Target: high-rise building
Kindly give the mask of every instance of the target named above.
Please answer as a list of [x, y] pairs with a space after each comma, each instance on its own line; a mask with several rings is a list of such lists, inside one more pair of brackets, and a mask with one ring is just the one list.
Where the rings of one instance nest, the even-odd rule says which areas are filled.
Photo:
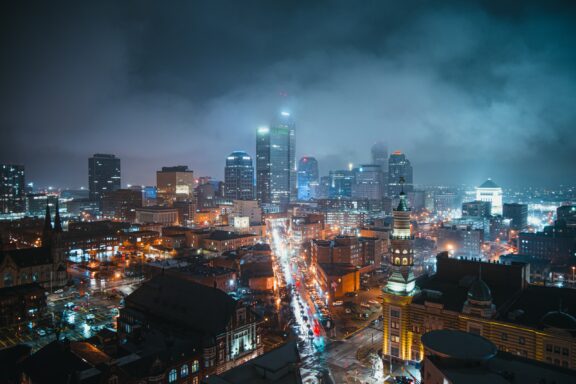
[[283, 112], [275, 124], [269, 127], [260, 127], [257, 132], [256, 154], [257, 199], [263, 206], [277, 206], [283, 211], [287, 209], [291, 198], [295, 199], [296, 193], [295, 150], [295, 125], [288, 112]]
[[337, 170], [329, 172], [330, 183], [329, 192], [329, 198], [348, 199], [352, 198], [352, 186], [354, 183], [354, 172], [351, 170]]
[[380, 165], [372, 164], [367, 165], [362, 165], [354, 169], [354, 182], [352, 186], [352, 199], [381, 200], [383, 196], [383, 186], [382, 173]]
[[311, 184], [318, 183], [319, 179], [318, 162], [314, 157], [305, 156], [301, 158], [298, 165], [297, 178], [298, 196], [298, 200], [302, 200], [306, 201], [316, 197], [313, 193], [314, 192], [312, 189]]
[[134, 221], [136, 216], [135, 212], [137, 208], [142, 208], [143, 195], [141, 190], [131, 189], [119, 189], [115, 191], [106, 192], [102, 197], [101, 206], [102, 204], [102, 214], [107, 217], [125, 221]]
[[[382, 175], [382, 180], [383, 186], [388, 184], [388, 150], [386, 145], [382, 142], [377, 142], [372, 146], [371, 150], [372, 160], [372, 164], [379, 165]], [[387, 191], [386, 188], [382, 188], [382, 193], [386, 195]]]
[[230, 199], [241, 200], [250, 200], [254, 199], [254, 169], [252, 159], [245, 151], [234, 151], [226, 158], [225, 175], [225, 179], [224, 183], [225, 187], [225, 197]]
[[[410, 162], [403, 153], [399, 151], [396, 151], [390, 155], [388, 165], [388, 196], [396, 198], [402, 190], [406, 193], [413, 191], [413, 170]], [[404, 181], [403, 187], [399, 181], [402, 177]]]
[[476, 201], [485, 201], [491, 203], [491, 215], [503, 215], [503, 195], [502, 188], [497, 185], [491, 179], [487, 179], [483, 184], [476, 188]]
[[171, 206], [176, 201], [189, 201], [193, 200], [195, 183], [193, 171], [188, 169], [188, 167], [180, 165], [181, 166], [164, 167], [156, 173], [157, 185], [157, 198], [160, 205]]
[[24, 166], [20, 165], [6, 164], [2, 164], [0, 167], [0, 214], [20, 213], [25, 211], [26, 207], [25, 196], [25, 185]]
[[525, 230], [528, 226], [528, 204], [512, 203], [503, 203], [503, 217], [511, 220], [510, 224], [510, 228], [514, 230]]
[[91, 200], [96, 201], [100, 201], [106, 192], [117, 190], [121, 188], [121, 163], [119, 158], [111, 154], [95, 154], [88, 160], [89, 174], [89, 195]]
[[472, 201], [470, 202], [464, 202], [462, 205], [462, 217], [480, 217], [489, 218], [491, 215], [491, 203], [486, 201]]

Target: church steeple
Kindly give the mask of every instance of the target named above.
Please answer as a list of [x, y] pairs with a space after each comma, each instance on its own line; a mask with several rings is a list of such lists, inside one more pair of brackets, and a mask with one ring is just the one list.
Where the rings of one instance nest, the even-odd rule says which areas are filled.
[[49, 204], [46, 204], [46, 207], [44, 225], [42, 235], [42, 244], [43, 246], [47, 246], [50, 241], [52, 233], [52, 230], [51, 217]]
[[57, 199], [55, 209], [54, 230], [54, 232], [59, 233], [63, 232], [62, 231], [62, 228], [60, 215], [59, 210], [59, 204]]

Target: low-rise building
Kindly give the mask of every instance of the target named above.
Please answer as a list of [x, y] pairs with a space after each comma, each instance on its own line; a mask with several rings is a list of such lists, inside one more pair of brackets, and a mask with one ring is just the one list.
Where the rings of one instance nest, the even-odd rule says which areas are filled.
[[342, 298], [346, 292], [354, 292], [360, 289], [360, 270], [357, 268], [349, 264], [318, 263], [316, 266], [316, 273], [323, 290], [330, 293], [330, 299]]
[[177, 225], [179, 222], [178, 210], [174, 208], [158, 207], [147, 207], [143, 208], [139, 208], [135, 210], [135, 223], [146, 224], [157, 223], [163, 226], [168, 226]]
[[[261, 320], [251, 308], [233, 299], [221, 290], [196, 283], [178, 277], [161, 274], [148, 281], [125, 298], [125, 307], [121, 309], [118, 321], [118, 332], [119, 342], [122, 347], [136, 352], [145, 349], [149, 339], [157, 335], [167, 335], [179, 342], [189, 341], [190, 345], [182, 352], [190, 354], [196, 351], [200, 352], [201, 358], [199, 369], [202, 375], [219, 374], [244, 363], [262, 354]], [[180, 371], [176, 369], [174, 382], [184, 382]]]
[[574, 381], [574, 371], [520, 357], [514, 354], [498, 351], [495, 344], [484, 337], [466, 332], [454, 330], [435, 330], [422, 335], [425, 357], [421, 367], [422, 383], [465, 384], [487, 383], [496, 384], [537, 383], [568, 383]]
[[12, 287], [0, 288], [0, 326], [8, 326], [36, 321], [42, 318], [46, 311], [46, 300], [45, 289], [36, 283], [32, 283]]

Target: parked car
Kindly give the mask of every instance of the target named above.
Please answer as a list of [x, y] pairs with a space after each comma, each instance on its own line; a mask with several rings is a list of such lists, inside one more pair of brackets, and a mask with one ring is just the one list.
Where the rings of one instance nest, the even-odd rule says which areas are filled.
[[338, 301], [334, 301], [333, 304], [333, 306], [341, 306], [343, 305], [343, 301], [339, 300]]

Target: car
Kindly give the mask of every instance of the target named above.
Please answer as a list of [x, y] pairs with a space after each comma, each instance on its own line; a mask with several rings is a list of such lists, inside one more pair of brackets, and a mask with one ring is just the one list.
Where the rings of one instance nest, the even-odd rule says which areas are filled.
[[341, 306], [345, 303], [342, 300], [338, 300], [333, 302], [333, 306]]
[[352, 311], [350, 308], [345, 308], [345, 313], [350, 314]]
[[358, 293], [356, 292], [349, 292], [345, 293], [345, 296], [348, 297], [357, 297], [358, 295]]
[[36, 330], [36, 333], [40, 336], [45, 336], [47, 334], [45, 330], [41, 328], [40, 328]]
[[414, 380], [406, 376], [396, 376], [394, 379], [395, 383], [400, 384], [410, 384], [414, 383]]

